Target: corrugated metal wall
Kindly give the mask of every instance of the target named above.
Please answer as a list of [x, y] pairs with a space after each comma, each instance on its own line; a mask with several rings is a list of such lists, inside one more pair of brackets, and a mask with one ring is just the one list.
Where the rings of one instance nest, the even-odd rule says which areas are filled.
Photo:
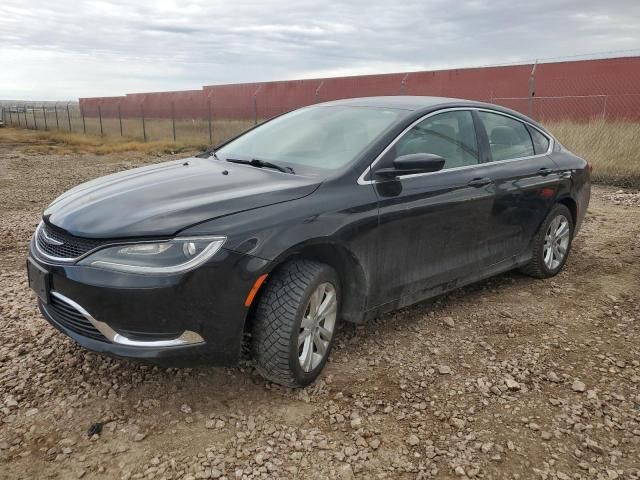
[[[525, 113], [529, 113], [528, 91], [532, 65], [507, 66], [447, 70], [302, 80], [204, 86], [199, 90], [130, 94], [120, 97], [84, 98], [79, 100], [82, 113], [88, 117], [97, 117], [99, 108], [103, 117], [118, 117], [119, 111], [123, 118], [138, 118], [143, 114], [149, 118], [207, 119], [211, 113], [213, 119], [264, 119], [309, 104], [343, 98], [382, 95], [428, 95], [464, 98], [498, 103]], [[619, 58], [538, 64], [535, 74], [535, 99], [532, 105], [534, 118], [547, 120], [568, 119], [583, 121], [597, 117], [640, 120], [640, 57]]]

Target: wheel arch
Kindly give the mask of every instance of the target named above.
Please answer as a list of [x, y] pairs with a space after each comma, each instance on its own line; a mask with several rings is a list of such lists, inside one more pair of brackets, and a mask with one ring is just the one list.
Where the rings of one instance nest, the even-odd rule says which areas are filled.
[[341, 319], [355, 323], [361, 323], [364, 319], [368, 287], [367, 276], [361, 264], [355, 255], [349, 249], [342, 245], [330, 242], [315, 241], [299, 244], [282, 253], [274, 260], [272, 269], [268, 272], [270, 276], [277, 272], [284, 264], [297, 259], [311, 260], [326, 264], [332, 267], [338, 275], [341, 285]]
[[574, 199], [567, 195], [557, 199], [556, 204], [561, 204], [566, 206], [569, 210], [572, 216], [572, 222], [575, 230], [575, 227], [577, 222], [578, 214], [578, 210], [577, 203]]
[[575, 228], [577, 217], [577, 203], [572, 197], [566, 194], [556, 198], [554, 202], [550, 204], [544, 216], [536, 228], [528, 244], [526, 252], [531, 251], [532, 246], [535, 236], [544, 224], [545, 220], [555, 205], [561, 204], [568, 208], [571, 214], [574, 227], [574, 231], [573, 235], [575, 236]]

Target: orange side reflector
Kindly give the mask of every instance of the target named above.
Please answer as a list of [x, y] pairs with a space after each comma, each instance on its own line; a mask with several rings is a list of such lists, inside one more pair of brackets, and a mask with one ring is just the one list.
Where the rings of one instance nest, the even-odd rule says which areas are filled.
[[249, 307], [254, 299], [261, 286], [266, 279], [268, 275], [264, 274], [259, 277], [258, 277], [246, 298], [245, 303], [245, 307]]
[[548, 199], [554, 197], [556, 192], [555, 189], [547, 187], [544, 188], [543, 187], [540, 193], [540, 194], [543, 198]]

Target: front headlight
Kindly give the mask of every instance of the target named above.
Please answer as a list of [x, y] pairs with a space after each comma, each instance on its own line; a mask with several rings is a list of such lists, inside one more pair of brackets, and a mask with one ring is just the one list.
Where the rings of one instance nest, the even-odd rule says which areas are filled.
[[122, 272], [149, 274], [166, 274], [179, 273], [195, 268], [208, 260], [221, 248], [227, 237], [215, 236], [210, 237], [188, 237], [176, 238], [165, 241], [115, 245], [101, 249], [78, 262], [79, 265], [84, 265]]

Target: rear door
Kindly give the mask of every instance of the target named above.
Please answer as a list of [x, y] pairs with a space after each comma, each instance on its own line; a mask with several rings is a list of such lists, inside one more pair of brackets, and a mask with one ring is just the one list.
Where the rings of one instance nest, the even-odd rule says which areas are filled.
[[488, 175], [495, 184], [495, 201], [490, 215], [488, 237], [487, 266], [502, 262], [514, 261], [516, 256], [526, 250], [532, 237], [546, 214], [553, 200], [560, 181], [560, 177], [557, 167], [547, 154], [552, 141], [542, 132], [535, 127], [507, 114], [490, 110], [480, 109], [475, 113], [483, 128], [481, 132], [488, 147], [490, 156], [486, 166]]
[[476, 128], [471, 110], [457, 109], [433, 114], [417, 122], [396, 141], [390, 145], [382, 156], [372, 167], [371, 171], [392, 166], [393, 159], [402, 155], [420, 153], [434, 153], [446, 159], [443, 171], [402, 176], [394, 180], [368, 179], [373, 185], [379, 200], [379, 225], [377, 235], [377, 269], [373, 283], [372, 306], [398, 301], [400, 305], [412, 303], [426, 296], [453, 287], [460, 278], [470, 276], [485, 264], [487, 225], [493, 207], [494, 187], [488, 177], [488, 166], [481, 163]]

